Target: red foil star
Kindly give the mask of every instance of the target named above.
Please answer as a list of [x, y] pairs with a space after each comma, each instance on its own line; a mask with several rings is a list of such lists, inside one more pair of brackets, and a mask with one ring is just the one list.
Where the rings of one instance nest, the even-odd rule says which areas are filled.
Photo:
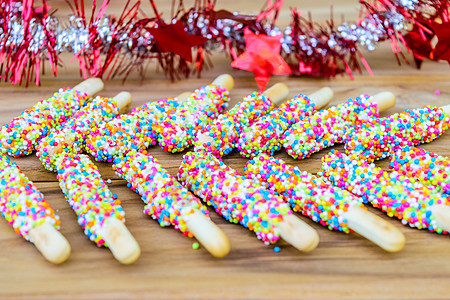
[[289, 66], [280, 55], [282, 33], [275, 36], [270, 36], [262, 34], [254, 34], [250, 29], [246, 28], [244, 32], [246, 47], [246, 51], [231, 63], [232, 67], [253, 72], [258, 86], [261, 92], [265, 89], [272, 75], [278, 75], [291, 74], [292, 72]]
[[181, 22], [177, 21], [178, 22], [172, 24], [166, 25], [160, 25], [156, 28], [150, 28], [149, 31], [153, 36], [155, 40], [157, 46], [161, 52], [167, 52], [174, 53], [178, 55], [182, 58], [187, 61], [192, 62], [192, 57], [191, 48], [202, 44], [208, 40], [207, 38], [200, 36], [193, 35], [189, 34], [185, 31], [183, 26]]

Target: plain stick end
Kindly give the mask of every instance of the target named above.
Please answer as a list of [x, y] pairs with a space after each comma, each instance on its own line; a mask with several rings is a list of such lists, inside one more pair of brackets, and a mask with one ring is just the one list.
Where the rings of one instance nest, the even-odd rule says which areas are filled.
[[233, 89], [234, 85], [234, 80], [232, 76], [228, 74], [223, 74], [219, 76], [211, 83], [217, 85], [229, 91]]
[[221, 229], [201, 212], [196, 210], [192, 214], [185, 216], [186, 226], [190, 232], [192, 232], [196, 238], [213, 256], [217, 258], [221, 258], [227, 255], [230, 250], [230, 246], [229, 239]]
[[315, 249], [319, 242], [319, 237], [316, 231], [310, 226], [301, 220], [297, 217], [291, 214], [284, 217], [284, 220], [279, 224], [279, 228], [280, 236], [287, 242], [299, 250], [303, 252], [309, 252]]
[[431, 208], [432, 214], [435, 218], [436, 222], [438, 226], [439, 227], [448, 232], [450, 232], [450, 206], [444, 205], [445, 204], [440, 204], [438, 205], [433, 205]]
[[89, 78], [80, 83], [73, 88], [78, 91], [83, 92], [89, 95], [94, 95], [103, 89], [104, 85], [103, 81], [99, 78]]
[[103, 238], [108, 245], [113, 255], [120, 263], [125, 264], [130, 264], [135, 262], [139, 258], [141, 250], [138, 244], [125, 225], [120, 221], [115, 218], [110, 218], [104, 226], [102, 233]]
[[190, 92], [184, 92], [175, 97], [178, 101], [180, 103], [181, 103], [187, 100], [192, 93]]
[[317, 109], [320, 109], [325, 106], [330, 102], [334, 95], [334, 93], [332, 89], [328, 87], [324, 87], [309, 95], [308, 98], [310, 98], [312, 102], [316, 105]]
[[347, 218], [349, 228], [353, 230], [374, 243], [383, 249], [389, 252], [399, 252], [404, 248], [405, 242], [405, 236], [393, 225], [372, 213], [365, 210], [358, 206], [351, 206], [344, 216]]
[[378, 111], [381, 112], [386, 110], [394, 106], [396, 101], [395, 95], [390, 92], [386, 91], [377, 94], [373, 96], [373, 102], [377, 104], [378, 108]]
[[126, 112], [129, 108], [131, 105], [132, 101], [132, 97], [130, 93], [125, 91], [123, 91], [121, 92], [112, 98], [117, 102], [118, 110], [119, 108], [119, 113], [122, 114]]
[[37, 226], [29, 231], [29, 234], [33, 242], [36, 247], [47, 260], [55, 264], [59, 264], [67, 260], [71, 252], [71, 248], [70, 245], [64, 236], [57, 230], [53, 226], [48, 223], [44, 223]]
[[289, 89], [285, 84], [281, 83], [276, 83], [276, 84], [270, 87], [270, 88], [263, 92], [263, 94], [267, 96], [274, 104], [278, 106], [278, 105], [282, 103], [289, 93]]

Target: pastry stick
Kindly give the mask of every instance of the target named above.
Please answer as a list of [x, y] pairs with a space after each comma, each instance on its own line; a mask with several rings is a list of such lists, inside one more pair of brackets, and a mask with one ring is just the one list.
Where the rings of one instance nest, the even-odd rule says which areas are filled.
[[149, 154], [146, 155], [135, 151], [130, 151], [124, 156], [115, 159], [113, 168], [117, 174], [129, 183], [129, 187], [141, 195], [143, 200], [146, 204], [144, 209], [144, 213], [149, 215], [158, 221], [162, 227], [173, 225], [175, 229], [180, 231], [185, 235], [192, 237], [193, 235], [214, 257], [223, 257], [228, 254], [230, 247], [227, 236], [210, 220], [207, 209], [202, 205], [200, 201], [185, 188], [159, 164], [157, 160]]
[[241, 154], [245, 157], [254, 157], [261, 153], [266, 153], [271, 155], [282, 148], [281, 138], [284, 132], [294, 124], [305, 118], [314, 114], [319, 109], [327, 104], [333, 96], [333, 91], [329, 88], [325, 87], [315, 92], [308, 97], [300, 94], [282, 104], [277, 108], [267, 114], [250, 126], [247, 127], [241, 132], [237, 146]]
[[78, 222], [82, 227], [86, 235], [99, 246], [104, 246], [109, 247], [114, 257], [120, 262], [124, 264], [129, 264], [135, 262], [140, 255], [140, 247], [125, 225], [125, 214], [120, 204], [120, 200], [110, 191], [101, 177], [97, 167], [92, 162], [87, 155], [62, 152], [55, 156], [54, 167], [57, 172], [57, 177], [60, 186], [67, 200], [77, 216]]
[[217, 212], [230, 222], [238, 223], [256, 233], [257, 237], [267, 244], [275, 243], [281, 237], [300, 251], [308, 252], [316, 248], [319, 238], [316, 231], [311, 227], [296, 217], [292, 215], [292, 211], [287, 203], [270, 191], [242, 176], [233, 169], [225, 165], [223, 161], [205, 152], [188, 152], [184, 157], [178, 173], [178, 179], [188, 188], [205, 202], [213, 206]]
[[62, 234], [58, 231], [60, 227], [60, 218], [45, 200], [43, 195], [37, 188], [34, 183], [25, 176], [18, 167], [16, 163], [10, 161], [6, 155], [0, 153], [0, 210], [2, 215], [13, 227], [16, 232], [28, 241], [32, 242], [47, 260], [53, 263], [58, 264], [64, 262], [70, 255], [71, 248], [68, 242]]
[[354, 231], [373, 242], [385, 250], [391, 252], [398, 252], [404, 247], [405, 239], [403, 234], [394, 226], [375, 215], [365, 210], [362, 199], [341, 188], [334, 186], [324, 178], [316, 176], [310, 173], [301, 171], [296, 167], [290, 166], [280, 159], [263, 154], [252, 159], [244, 167], [244, 174], [249, 178], [280, 195], [285, 201], [289, 203], [294, 211], [299, 212], [331, 230], [336, 230], [348, 233]]
[[83, 106], [86, 105], [91, 96], [103, 88], [103, 84], [101, 80], [97, 78], [91, 78], [84, 81], [72, 89], [69, 88], [61, 89], [48, 99], [39, 101], [37, 104], [26, 110], [19, 116], [13, 119], [10, 123], [3, 126], [0, 131], [0, 140], [2, 148], [10, 155], [16, 157], [30, 154], [41, 138], [48, 134], [51, 129], [67, 121], [77, 111]]
[[312, 154], [337, 143], [341, 143], [345, 141], [352, 128], [359, 126], [363, 123], [379, 116], [379, 112], [392, 107], [395, 103], [395, 96], [389, 92], [383, 92], [371, 97], [366, 95], [362, 95], [354, 100], [349, 98], [345, 103], [322, 110], [307, 118], [293, 125], [290, 129], [286, 131], [282, 138], [283, 144], [289, 155], [295, 158], [302, 159], [308, 157]]
[[349, 191], [357, 196], [362, 197], [364, 202], [370, 202], [373, 206], [381, 209], [388, 214], [389, 217], [396, 217], [401, 220], [404, 225], [408, 224], [411, 228], [426, 229], [432, 232], [436, 232], [440, 234], [447, 233], [450, 228], [450, 212], [449, 207], [450, 203], [450, 199], [432, 188], [424, 185], [396, 172], [389, 173], [376, 166], [372, 163], [360, 160], [358, 156], [348, 156], [336, 150], [332, 150], [329, 154], [323, 157], [321, 175], [327, 178], [336, 185]]

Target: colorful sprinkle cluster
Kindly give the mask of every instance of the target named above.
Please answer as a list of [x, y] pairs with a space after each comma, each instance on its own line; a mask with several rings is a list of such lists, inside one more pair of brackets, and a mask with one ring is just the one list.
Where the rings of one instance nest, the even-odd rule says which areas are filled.
[[193, 145], [194, 139], [197, 133], [202, 127], [206, 127], [228, 104], [229, 98], [227, 90], [213, 84], [211, 84], [195, 91], [187, 100], [180, 104], [175, 112], [167, 116], [165, 120], [159, 124], [159, 132], [158, 141], [160, 145], [165, 151], [172, 152], [179, 152]]
[[275, 192], [279, 195], [287, 202], [289, 202], [293, 211], [299, 212], [324, 226], [326, 226], [331, 230], [338, 230], [346, 233], [350, 233], [345, 215], [351, 205], [363, 206], [361, 198], [355, 196], [346, 190], [334, 186], [326, 180], [305, 171], [303, 172], [296, 167], [290, 166], [280, 159], [264, 154], [248, 161], [244, 168], [244, 172], [247, 177]]
[[108, 122], [118, 115], [119, 111], [116, 101], [112, 98], [107, 98], [97, 97], [91, 102], [82, 108], [67, 122], [55, 128], [51, 129], [50, 134], [43, 138], [36, 147], [36, 153], [46, 169], [52, 171], [54, 170], [54, 156], [59, 153], [63, 152], [80, 153], [84, 151], [86, 138], [89, 132], [99, 127], [102, 122]]
[[347, 153], [358, 155], [369, 161], [385, 158], [392, 154], [400, 148], [407, 146], [417, 145], [423, 143], [427, 143], [437, 138], [449, 127], [450, 121], [450, 117], [440, 108], [425, 106], [426, 107], [412, 110], [407, 110], [401, 113], [392, 115], [385, 118], [377, 118], [372, 121], [364, 123], [359, 127], [354, 127], [349, 134], [349, 138], [346, 142], [345, 148]]
[[441, 204], [450, 205], [450, 199], [433, 189], [411, 179], [395, 171], [391, 173], [385, 171], [371, 163], [359, 160], [354, 156], [348, 156], [336, 150], [333, 150], [322, 159], [322, 170], [319, 174], [327, 178], [336, 185], [346, 189], [357, 196], [362, 197], [363, 201], [372, 203], [373, 206], [382, 210], [390, 217], [396, 217], [402, 220], [403, 224], [420, 229], [427, 229], [432, 232], [443, 233], [448, 233], [437, 226], [431, 207], [436, 204]]
[[407, 147], [400, 149], [393, 155], [389, 157], [391, 162], [390, 167], [397, 171], [402, 175], [417, 179], [427, 185], [432, 186], [445, 193], [450, 194], [450, 159], [446, 157], [435, 154], [435, 153], [414, 147]]
[[271, 191], [266, 190], [263, 187], [240, 175], [233, 169], [225, 165], [222, 160], [215, 157], [205, 152], [188, 152], [184, 157], [178, 173], [179, 180], [188, 188], [209, 205], [213, 205], [216, 211], [231, 223], [239, 223], [250, 230], [255, 232], [258, 238], [267, 244], [276, 242], [279, 238], [278, 224], [282, 221], [285, 215], [292, 214], [289, 205]]
[[90, 98], [87, 94], [71, 89], [61, 89], [50, 98], [46, 100], [42, 100], [30, 108], [21, 113], [21, 115], [13, 119], [10, 124], [6, 124], [1, 128], [0, 135], [1, 147], [10, 155], [16, 157], [30, 154], [33, 150], [38, 141], [49, 133], [50, 129], [67, 121], [78, 110], [87, 103]]
[[245, 128], [240, 137], [237, 146], [241, 154], [245, 157], [253, 157], [262, 153], [266, 153], [271, 155], [275, 152], [281, 149], [281, 144], [280, 140], [283, 134], [289, 127], [303, 119], [314, 114], [316, 108], [313, 102], [307, 97], [301, 94], [289, 100], [267, 114], [250, 126]]
[[28, 234], [30, 230], [39, 225], [46, 223], [53, 225], [58, 230], [60, 226], [60, 218], [45, 200], [43, 195], [37, 188], [20, 170], [16, 163], [10, 161], [8, 157], [4, 154], [0, 154], [0, 208], [1, 214], [13, 227], [16, 232], [27, 240], [32, 242], [31, 238]]
[[142, 200], [146, 203], [144, 213], [157, 220], [162, 227], [173, 225], [175, 229], [179, 230], [186, 236], [192, 237], [186, 226], [185, 217], [193, 213], [194, 209], [202, 211], [206, 216], [210, 213], [202, 204], [200, 200], [193, 195], [185, 188], [171, 175], [160, 164], [156, 159], [149, 154], [146, 155], [135, 151], [130, 151], [125, 156], [116, 158], [114, 161], [113, 168], [118, 175], [128, 182], [127, 186], [142, 196]]
[[176, 98], [166, 98], [168, 99], [150, 102], [140, 107], [134, 109], [128, 114], [122, 115], [90, 131], [86, 143], [86, 149], [96, 160], [112, 162], [116, 156], [125, 154], [127, 151], [134, 150], [145, 149], [151, 145], [155, 145], [157, 141], [158, 133], [157, 134], [158, 123], [165, 119], [167, 115], [173, 112], [179, 105]]
[[62, 152], [56, 156], [55, 165], [60, 186], [67, 200], [76, 214], [79, 223], [90, 240], [94, 242], [99, 246], [107, 246], [101, 235], [102, 228], [110, 218], [115, 218], [125, 223], [125, 214], [115, 194], [112, 194], [101, 177], [97, 167], [92, 162], [87, 155]]
[[317, 152], [327, 147], [333, 146], [336, 143], [340, 143], [344, 142], [346, 133], [354, 126], [359, 126], [363, 122], [378, 116], [377, 104], [367, 95], [362, 95], [354, 100], [350, 99], [344, 103], [318, 112], [312, 116], [294, 124], [282, 137], [282, 142], [288, 153], [291, 157], [301, 159], [309, 157], [313, 153]]
[[228, 112], [219, 116], [213, 123], [204, 128], [200, 129], [194, 141], [195, 151], [203, 150], [217, 157], [221, 157], [226, 155], [235, 147], [240, 134], [242, 133], [245, 128], [251, 125], [257, 120], [269, 111], [273, 109], [274, 105], [270, 99], [263, 94], [255, 92], [245, 97], [242, 101], [238, 103]]

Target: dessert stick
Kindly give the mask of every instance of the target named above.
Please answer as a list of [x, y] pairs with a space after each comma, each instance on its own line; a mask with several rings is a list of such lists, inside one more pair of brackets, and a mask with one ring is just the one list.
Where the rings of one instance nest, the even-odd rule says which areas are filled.
[[0, 154], [0, 210], [3, 217], [11, 224], [15, 231], [25, 239], [33, 243], [36, 247], [48, 261], [57, 264], [66, 261], [70, 254], [71, 248], [68, 242], [62, 234], [58, 231], [60, 227], [60, 218], [45, 200], [43, 195], [38, 189], [35, 184], [26, 177], [21, 171], [16, 163], [10, 161], [8, 157], [4, 154]]
[[205, 152], [188, 152], [184, 157], [178, 173], [178, 179], [188, 188], [209, 205], [213, 205], [216, 211], [231, 223], [238, 223], [256, 233], [257, 237], [267, 244], [275, 243], [280, 237], [301, 251], [310, 251], [317, 247], [319, 239], [316, 231], [311, 227], [293, 215], [289, 205], [271, 191], [266, 190], [261, 186], [242, 176], [233, 169], [225, 165], [223, 161]]
[[97, 78], [91, 78], [84, 81], [73, 88], [61, 89], [48, 99], [39, 101], [37, 104], [26, 110], [19, 116], [13, 119], [10, 123], [3, 126], [0, 131], [0, 140], [2, 148], [10, 155], [16, 157], [30, 154], [40, 139], [47, 135], [51, 129], [65, 122], [78, 110], [87, 103], [91, 96], [98, 92], [103, 88], [103, 84], [101, 80]]
[[360, 127], [352, 128], [345, 146], [346, 153], [357, 155], [370, 162], [379, 159], [386, 158], [402, 147], [417, 145], [423, 143], [427, 143], [437, 138], [449, 127], [450, 121], [450, 105], [441, 108], [426, 106], [417, 109], [409, 110], [383, 118], [377, 118], [369, 122], [363, 123]]
[[112, 162], [114, 158], [121, 155], [125, 155], [127, 151], [145, 149], [152, 145], [156, 145], [158, 136], [158, 124], [175, 111], [179, 105], [189, 97], [191, 93], [185, 92], [174, 98], [169, 98], [162, 100], [149, 102], [139, 107], [134, 109], [129, 113], [118, 117], [91, 130], [88, 135], [86, 142], [86, 151], [94, 157], [98, 161], [103, 161]]
[[443, 233], [448, 233], [450, 229], [450, 199], [434, 189], [424, 185], [394, 171], [390, 173], [385, 171], [371, 163], [359, 159], [359, 156], [348, 156], [333, 149], [330, 153], [323, 157], [322, 162], [322, 169], [319, 174], [325, 177], [338, 186], [346, 189], [357, 196], [362, 198], [364, 202], [370, 202], [374, 207], [382, 209], [390, 217], [396, 217], [402, 220], [403, 225], [409, 224], [410, 227], [421, 229], [427, 229], [432, 232]]
[[346, 190], [333, 185], [325, 179], [286, 164], [283, 160], [263, 154], [247, 162], [244, 168], [244, 174], [248, 178], [275, 192], [291, 205], [293, 211], [299, 212], [331, 230], [336, 230], [348, 233], [354, 231], [389, 252], [397, 252], [403, 249], [405, 241], [405, 237], [397, 228], [375, 215], [366, 211], [361, 198], [355, 196]]
[[337, 143], [342, 143], [347, 139], [347, 135], [352, 127], [360, 126], [362, 122], [368, 121], [379, 116], [379, 112], [392, 107], [395, 103], [395, 96], [389, 92], [383, 92], [371, 97], [366, 95], [362, 95], [354, 100], [349, 98], [345, 103], [322, 110], [307, 118], [293, 125], [290, 129], [286, 131], [282, 138], [282, 142], [289, 155], [297, 159], [302, 159], [308, 157], [312, 154]]
[[227, 236], [210, 220], [208, 210], [202, 205], [201, 201], [194, 196], [163, 168], [155, 158], [149, 154], [146, 155], [135, 151], [130, 151], [124, 156], [116, 158], [112, 167], [119, 176], [128, 182], [127, 186], [142, 196], [142, 199], [146, 205], [143, 212], [158, 221], [162, 227], [168, 226], [172, 225], [177, 230], [190, 237], [195, 236], [204, 247], [215, 257], [223, 257], [229, 253], [230, 247]]
[[135, 262], [140, 255], [140, 248], [136, 241], [124, 224], [125, 220], [124, 216], [125, 214], [116, 195], [112, 194], [101, 177], [97, 168], [92, 162], [87, 155], [63, 152], [55, 155], [55, 167], [59, 184], [67, 200], [77, 216], [78, 222], [82, 227], [86, 235], [99, 246], [109, 247], [114, 257], [120, 262], [124, 264], [129, 264]]
[[431, 186], [446, 194], [450, 194], [450, 179], [448, 175], [450, 174], [450, 159], [447, 157], [441, 156], [429, 151], [410, 146], [407, 146], [396, 151], [393, 155], [389, 157], [390, 163], [390, 167], [401, 174], [419, 180], [426, 185]]
[[281, 138], [283, 134], [289, 127], [303, 119], [314, 114], [316, 110], [326, 105], [334, 95], [330, 88], [326, 87], [315, 92], [308, 97], [300, 94], [289, 100], [267, 114], [250, 126], [247, 127], [241, 132], [237, 146], [242, 156], [247, 157], [253, 157], [263, 153], [272, 154], [281, 149]]
[[255, 92], [245, 97], [242, 101], [238, 103], [229, 111], [221, 115], [210, 124], [199, 131], [194, 140], [194, 151], [204, 150], [212, 154], [217, 157], [221, 157], [227, 155], [234, 148], [239, 137], [245, 127], [251, 126], [254, 122], [274, 108], [277, 103], [284, 100], [287, 96], [289, 91], [287, 86], [281, 83], [278, 83], [262, 93]]
[[120, 113], [122, 113], [131, 105], [131, 95], [127, 92], [122, 92], [111, 98], [105, 98], [98, 96], [85, 106], [75, 113], [73, 117], [65, 123], [57, 127], [52, 129], [48, 135], [42, 139], [36, 147], [36, 154], [43, 164], [46, 169], [52, 171], [54, 170], [54, 156], [59, 153], [63, 152], [80, 153], [84, 152], [85, 148], [86, 138], [89, 133], [97, 128], [103, 123], [111, 120]]
[[198, 131], [203, 127], [205, 127], [225, 109], [228, 104], [229, 98], [228, 94], [234, 85], [234, 79], [229, 75], [225, 74], [218, 77], [209, 85], [196, 90], [189, 98], [179, 105], [177, 109], [158, 125], [158, 141], [160, 146], [167, 152], [179, 152], [193, 145], [194, 139]]

